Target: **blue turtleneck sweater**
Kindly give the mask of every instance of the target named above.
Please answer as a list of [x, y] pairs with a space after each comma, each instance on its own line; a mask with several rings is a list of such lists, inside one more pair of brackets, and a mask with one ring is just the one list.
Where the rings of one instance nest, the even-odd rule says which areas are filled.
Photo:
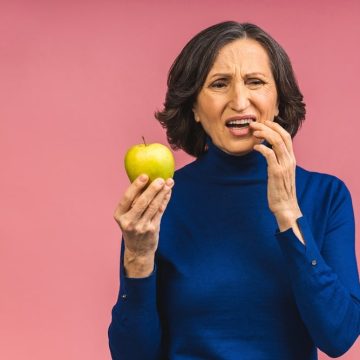
[[159, 245], [156, 254], [154, 271], [148, 278], [126, 278], [123, 265], [124, 246], [122, 241], [120, 264], [120, 289], [117, 301], [112, 311], [112, 321], [109, 328], [109, 342], [112, 358], [120, 360], [307, 360], [317, 359], [317, 347], [331, 357], [338, 357], [347, 351], [358, 337], [360, 330], [360, 288], [355, 252], [355, 227], [351, 196], [344, 182], [335, 176], [309, 171], [296, 166], [296, 185], [297, 197], [303, 217], [296, 219], [306, 244], [301, 243], [292, 229], [280, 232], [275, 218], [268, 207], [267, 194], [267, 161], [260, 152], [253, 151], [243, 156], [228, 155], [208, 141], [209, 148], [205, 155], [175, 172], [172, 196], [161, 222]]

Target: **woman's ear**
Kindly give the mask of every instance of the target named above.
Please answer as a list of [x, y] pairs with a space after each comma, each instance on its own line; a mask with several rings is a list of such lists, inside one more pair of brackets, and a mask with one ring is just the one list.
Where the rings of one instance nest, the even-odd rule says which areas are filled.
[[279, 102], [277, 102], [276, 107], [275, 113], [275, 117], [279, 115]]
[[194, 106], [192, 109], [192, 110], [194, 114], [194, 118], [196, 122], [200, 122], [200, 119]]

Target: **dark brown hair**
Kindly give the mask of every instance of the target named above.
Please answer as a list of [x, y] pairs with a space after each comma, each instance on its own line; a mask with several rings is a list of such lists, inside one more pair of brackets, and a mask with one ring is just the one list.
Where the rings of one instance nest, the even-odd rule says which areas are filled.
[[194, 120], [193, 105], [220, 50], [227, 44], [240, 38], [247, 38], [255, 40], [263, 46], [269, 56], [272, 73], [275, 80], [278, 95], [279, 107], [279, 116], [273, 120], [279, 123], [294, 137], [305, 118], [305, 104], [296, 80], [289, 57], [281, 46], [268, 34], [256, 25], [249, 23], [240, 23], [232, 21], [227, 21], [216, 24], [205, 29], [193, 37], [182, 50], [173, 63], [169, 71], [167, 83], [167, 91], [163, 111], [156, 111], [155, 116], [166, 130], [168, 141], [173, 149], [181, 149], [193, 156], [198, 157], [206, 151], [206, 134], [201, 124]]

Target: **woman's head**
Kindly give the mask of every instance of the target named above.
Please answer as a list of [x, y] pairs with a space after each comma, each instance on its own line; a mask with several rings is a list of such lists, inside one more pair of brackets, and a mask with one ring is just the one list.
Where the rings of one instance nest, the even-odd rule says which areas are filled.
[[[228, 152], [241, 154], [250, 151], [255, 143], [260, 142], [253, 136], [236, 136], [236, 130], [226, 127], [228, 118], [237, 115], [251, 115], [256, 117], [256, 121], [273, 120], [274, 116], [279, 115], [275, 118], [294, 138], [305, 116], [305, 105], [302, 101], [303, 97], [298, 87], [289, 58], [279, 44], [260, 28], [253, 24], [228, 21], [210, 27], [202, 31], [189, 41], [175, 60], [169, 72], [167, 92], [163, 112], [155, 112], [155, 116], [166, 129], [169, 143], [175, 148], [181, 148], [189, 154], [198, 157], [206, 150], [206, 133], [212, 138], [214, 143]], [[261, 76], [253, 76], [252, 72], [261, 72]], [[213, 76], [220, 71], [224, 76]]]

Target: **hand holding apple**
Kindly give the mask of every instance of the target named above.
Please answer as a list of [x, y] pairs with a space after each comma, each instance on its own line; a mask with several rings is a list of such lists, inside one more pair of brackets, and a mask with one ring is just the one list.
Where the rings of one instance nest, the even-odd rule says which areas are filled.
[[114, 213], [114, 218], [120, 227], [122, 232], [125, 246], [124, 259], [124, 264], [126, 276], [135, 278], [148, 276], [153, 272], [155, 252], [158, 246], [160, 226], [161, 219], [164, 212], [170, 199], [174, 182], [172, 178], [174, 173], [175, 164], [172, 152], [165, 146], [161, 144], [153, 144], [147, 145], [144, 139], [144, 144], [136, 145], [130, 148], [127, 152], [124, 159], [126, 171], [131, 183], [119, 203]]
[[124, 260], [124, 265], [127, 277], [141, 278], [149, 276], [153, 272], [155, 252], [158, 246], [160, 226], [161, 219], [169, 201], [174, 183], [173, 179], [169, 178], [165, 181], [160, 178], [152, 182], [147, 186], [149, 178], [145, 175], [141, 175], [132, 182], [124, 194], [115, 211], [114, 217], [121, 229], [125, 245]]

